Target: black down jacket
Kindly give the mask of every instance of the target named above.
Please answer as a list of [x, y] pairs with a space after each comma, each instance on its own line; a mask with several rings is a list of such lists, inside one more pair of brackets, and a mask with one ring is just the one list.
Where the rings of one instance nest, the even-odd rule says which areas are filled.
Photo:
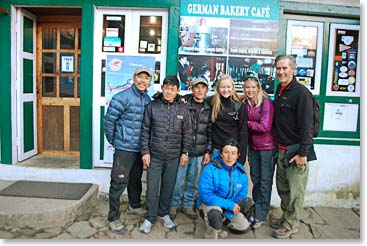
[[179, 158], [182, 153], [190, 153], [192, 148], [191, 137], [191, 123], [186, 108], [186, 104], [182, 103], [179, 94], [172, 103], [170, 103], [164, 99], [162, 93], [158, 93], [153, 96], [154, 100], [148, 104], [147, 104], [142, 125], [141, 146], [141, 155], [148, 154], [154, 157], [163, 160], [167, 160]]

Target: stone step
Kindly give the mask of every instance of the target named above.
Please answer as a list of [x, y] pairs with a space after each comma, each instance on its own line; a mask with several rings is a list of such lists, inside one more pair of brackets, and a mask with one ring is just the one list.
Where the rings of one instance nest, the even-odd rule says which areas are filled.
[[[30, 227], [40, 229], [55, 227], [62, 227], [73, 222], [78, 215], [82, 214], [85, 210], [94, 205], [97, 200], [98, 192], [98, 185], [93, 184], [80, 200], [47, 199], [43, 198], [25, 197], [0, 196], [0, 228], [23, 228]], [[16, 181], [8, 181], [0, 180], [0, 188], [2, 189], [15, 182]]]

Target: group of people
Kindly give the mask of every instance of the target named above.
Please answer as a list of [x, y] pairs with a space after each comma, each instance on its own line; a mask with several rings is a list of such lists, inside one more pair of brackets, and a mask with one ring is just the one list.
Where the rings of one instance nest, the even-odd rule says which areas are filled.
[[[176, 226], [174, 220], [178, 212], [183, 212], [189, 219], [196, 219], [198, 215], [204, 220], [207, 227], [206, 238], [225, 238], [227, 234], [222, 227], [226, 225], [231, 233], [242, 234], [253, 228], [259, 228], [264, 224], [269, 212], [274, 170], [277, 166], [276, 179], [277, 190], [281, 200], [282, 217], [271, 221], [270, 226], [277, 229], [272, 233], [274, 238], [287, 238], [298, 231], [299, 216], [302, 209], [308, 174], [308, 153], [313, 150], [312, 129], [312, 96], [305, 87], [298, 83], [293, 75], [296, 68], [294, 56], [280, 55], [275, 60], [276, 73], [280, 83], [276, 91], [274, 104], [262, 89], [259, 80], [256, 76], [247, 76], [244, 85], [244, 98], [237, 94], [231, 76], [224, 74], [219, 78], [214, 95], [207, 98], [209, 83], [201, 77], [192, 82], [192, 94], [180, 96], [180, 82], [176, 75], [168, 75], [164, 80], [160, 92], [156, 93], [151, 100], [147, 93], [152, 74], [149, 68], [143, 67], [137, 68], [133, 77], [134, 83], [131, 88], [116, 94], [111, 101], [104, 119], [104, 129], [107, 140], [115, 149], [110, 183], [108, 220], [112, 231], [123, 234], [126, 230], [120, 219], [120, 196], [127, 187], [128, 196], [128, 213], [144, 216], [144, 221], [140, 226], [140, 232], [149, 233], [158, 217], [164, 227], [171, 229]], [[146, 209], [143, 208], [141, 200], [142, 186], [141, 177], [145, 165], [147, 173]], [[253, 184], [252, 199], [248, 197], [248, 179], [244, 165], [247, 159], [250, 166], [250, 176]], [[293, 148], [291, 156], [288, 148]]]

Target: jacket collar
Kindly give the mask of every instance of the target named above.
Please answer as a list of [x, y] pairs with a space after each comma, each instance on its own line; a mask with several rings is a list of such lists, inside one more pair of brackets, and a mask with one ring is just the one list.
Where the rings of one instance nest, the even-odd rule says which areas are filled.
[[147, 90], [143, 92], [137, 89], [137, 88], [134, 83], [131, 87], [134, 93], [141, 96], [145, 94], [147, 94]]

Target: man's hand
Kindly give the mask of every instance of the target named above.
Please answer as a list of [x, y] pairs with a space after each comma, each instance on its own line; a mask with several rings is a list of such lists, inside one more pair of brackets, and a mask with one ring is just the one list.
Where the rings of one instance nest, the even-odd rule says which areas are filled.
[[295, 161], [296, 165], [301, 166], [306, 164], [307, 162], [307, 156], [302, 156], [296, 155], [288, 161], [290, 162], [288, 163], [293, 163], [291, 162]]
[[150, 154], [144, 154], [143, 156], [142, 154], [142, 158], [143, 164], [147, 167], [151, 166], [150, 165]]
[[235, 206], [233, 210], [232, 209], [233, 214], [235, 214], [239, 213], [241, 208], [240, 207], [236, 202], [235, 205]]
[[189, 156], [185, 154], [182, 154], [180, 158], [180, 164], [181, 166], [185, 166], [188, 162], [189, 160]]
[[203, 164], [203, 166], [209, 163], [210, 159], [210, 157], [209, 153], [205, 153], [203, 160], [202, 166]]

